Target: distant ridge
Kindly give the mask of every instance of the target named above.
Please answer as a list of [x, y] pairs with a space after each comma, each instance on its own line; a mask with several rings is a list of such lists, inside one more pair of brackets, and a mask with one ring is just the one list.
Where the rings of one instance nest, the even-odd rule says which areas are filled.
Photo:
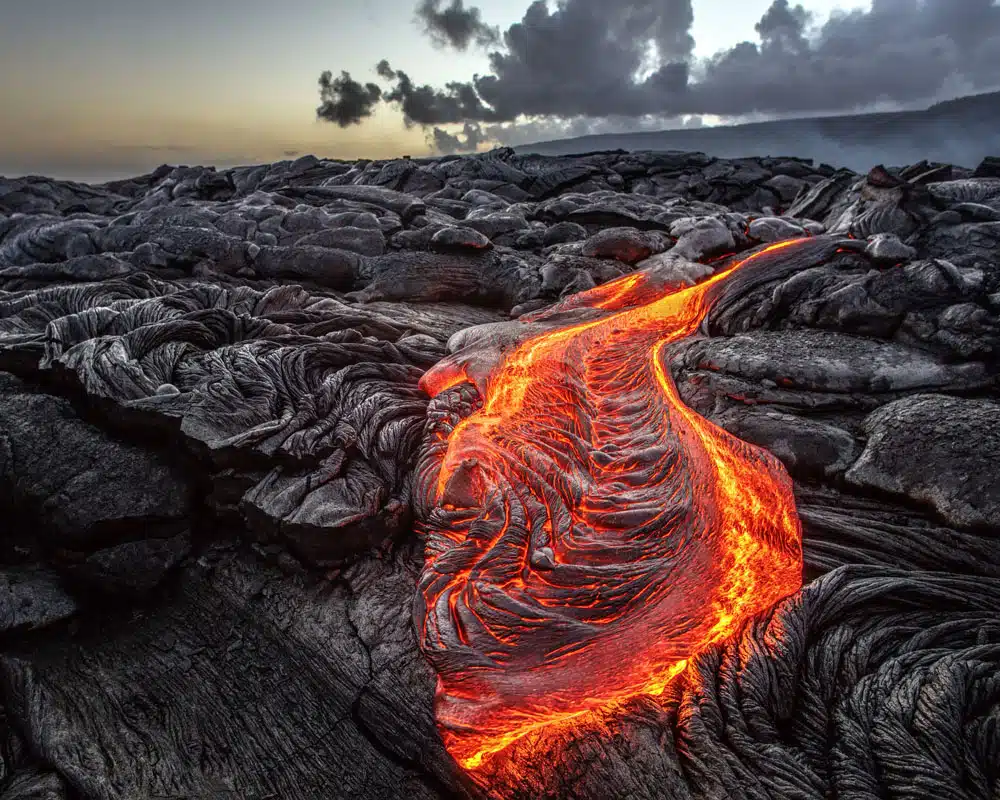
[[973, 167], [986, 156], [1000, 154], [1000, 95], [999, 91], [961, 97], [936, 103], [923, 110], [798, 118], [724, 126], [617, 134], [602, 134], [523, 145], [515, 148], [517, 152], [550, 155], [566, 155], [599, 150], [670, 150], [701, 151], [716, 157], [736, 158], [750, 156], [785, 155], [806, 158], [865, 171], [873, 164], [903, 165], [925, 159]]

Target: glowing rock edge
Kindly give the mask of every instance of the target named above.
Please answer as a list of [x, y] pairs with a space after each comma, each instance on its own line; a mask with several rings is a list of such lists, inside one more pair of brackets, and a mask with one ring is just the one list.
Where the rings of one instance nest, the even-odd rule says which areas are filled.
[[417, 526], [426, 546], [414, 613], [420, 647], [438, 674], [434, 713], [449, 753], [468, 770], [529, 732], [641, 694], [660, 694], [694, 654], [732, 634], [745, 619], [802, 587], [801, 531], [789, 477], [776, 457], [725, 432], [683, 405], [666, 363], [668, 345], [695, 334], [730, 280], [764, 280], [795, 267], [794, 249], [836, 249], [844, 240], [816, 237], [773, 244], [728, 263], [700, 285], [677, 289], [648, 272], [635, 272], [521, 319], [462, 332], [458, 351], [426, 373], [421, 384], [432, 398], [414, 490]]

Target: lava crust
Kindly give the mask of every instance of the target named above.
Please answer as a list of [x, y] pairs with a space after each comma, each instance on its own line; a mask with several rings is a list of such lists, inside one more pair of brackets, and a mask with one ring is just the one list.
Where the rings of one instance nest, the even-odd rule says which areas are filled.
[[[702, 153], [613, 151], [557, 159], [505, 149], [460, 158], [341, 161], [311, 157], [223, 169], [181, 165], [97, 187], [38, 176], [0, 179], [0, 799], [95, 800], [150, 797], [423, 800], [1000, 799], [1000, 157], [973, 167], [926, 162], [859, 173], [789, 157], [719, 159]], [[627, 693], [661, 686], [725, 610], [725, 513], [740, 512], [717, 473], [735, 463], [741, 486], [789, 504], [788, 479], [758, 447], [778, 457], [792, 479], [802, 534], [802, 586], [695, 655], [661, 695]], [[781, 560], [746, 575], [768, 586], [738, 597], [756, 606], [798, 580], [796, 554], [780, 551], [787, 530], [750, 515], [739, 517]]]
[[775, 243], [743, 257], [700, 285], [672, 291], [652, 272], [635, 272], [524, 319], [530, 332], [569, 315], [590, 319], [534, 333], [505, 352], [499, 336], [486, 334], [425, 374], [421, 385], [433, 398], [417, 492], [426, 556], [415, 611], [420, 644], [439, 675], [435, 709], [446, 745], [461, 765], [471, 769], [528, 732], [640, 694], [660, 694], [694, 654], [731, 634], [744, 619], [801, 588], [801, 531], [788, 475], [774, 455], [732, 436], [683, 404], [668, 369], [667, 346], [695, 333], [729, 279], [788, 269], [795, 249], [836, 247], [836, 240]]

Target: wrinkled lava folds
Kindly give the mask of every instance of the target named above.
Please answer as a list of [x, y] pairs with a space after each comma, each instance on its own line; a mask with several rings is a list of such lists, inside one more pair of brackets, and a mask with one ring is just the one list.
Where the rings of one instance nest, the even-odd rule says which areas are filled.
[[800, 243], [795, 241], [765, 247], [724, 268], [699, 285], [674, 291], [639, 271], [570, 298], [549, 310], [519, 319], [524, 337], [482, 337], [426, 373], [422, 386], [432, 397], [415, 491], [418, 525], [427, 554], [414, 611], [420, 646], [438, 674], [435, 711], [444, 742], [457, 761], [469, 770], [527, 733], [639, 694], [660, 694], [694, 654], [731, 634], [743, 620], [801, 588], [801, 530], [787, 473], [772, 454], [735, 438], [683, 404], [666, 363], [666, 346], [696, 333], [724, 282]]

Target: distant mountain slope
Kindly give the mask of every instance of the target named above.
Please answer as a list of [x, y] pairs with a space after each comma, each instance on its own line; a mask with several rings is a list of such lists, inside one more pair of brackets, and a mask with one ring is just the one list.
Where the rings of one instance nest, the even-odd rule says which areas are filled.
[[565, 155], [598, 150], [671, 150], [702, 151], [714, 156], [732, 158], [750, 156], [787, 155], [813, 159], [862, 171], [877, 163], [896, 165], [918, 162], [922, 159], [973, 166], [986, 156], [1000, 154], [1000, 91], [937, 103], [924, 110], [791, 119], [719, 127], [620, 134], [596, 135], [524, 145], [516, 148], [517, 152], [550, 155]]

